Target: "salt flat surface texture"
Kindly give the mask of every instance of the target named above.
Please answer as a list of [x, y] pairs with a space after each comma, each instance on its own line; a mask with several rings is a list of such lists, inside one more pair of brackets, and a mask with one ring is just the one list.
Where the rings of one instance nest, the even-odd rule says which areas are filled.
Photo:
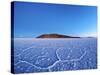
[[74, 70], [89, 69], [93, 69], [97, 68], [97, 39], [95, 38], [80, 38], [64, 39], [41, 39], [25, 38], [14, 38], [14, 72], [17, 73], [24, 73], [41, 72], [58, 71]]

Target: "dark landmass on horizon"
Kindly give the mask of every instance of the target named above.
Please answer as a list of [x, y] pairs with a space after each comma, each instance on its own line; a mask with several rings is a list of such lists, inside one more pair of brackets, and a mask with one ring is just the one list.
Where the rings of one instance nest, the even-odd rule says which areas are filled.
[[38, 38], [80, 38], [80, 37], [68, 36], [68, 35], [56, 34], [42, 34], [42, 35], [35, 37]]

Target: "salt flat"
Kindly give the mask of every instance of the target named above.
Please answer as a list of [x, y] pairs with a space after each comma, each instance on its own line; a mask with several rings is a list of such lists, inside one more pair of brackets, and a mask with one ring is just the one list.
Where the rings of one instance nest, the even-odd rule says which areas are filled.
[[96, 69], [97, 67], [97, 38], [78, 38], [62, 39], [64, 38], [58, 39], [41, 39], [25, 38], [14, 38], [14, 69], [14, 73], [25, 73], [40, 72], [59, 71], [74, 70], [91, 69]]

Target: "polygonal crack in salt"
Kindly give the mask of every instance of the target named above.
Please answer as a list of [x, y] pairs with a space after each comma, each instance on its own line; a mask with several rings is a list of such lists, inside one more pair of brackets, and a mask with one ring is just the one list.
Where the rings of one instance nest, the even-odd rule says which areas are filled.
[[61, 60], [57, 52], [57, 51], [61, 49], [62, 48], [58, 48], [56, 51], [56, 55], [59, 61], [60, 60]]
[[[86, 54], [86, 50], [81, 57], [77, 59], [67, 60], [61, 60], [58, 54], [57, 54], [57, 50], [61, 49], [60, 48], [56, 50], [56, 55], [57, 55], [58, 61], [56, 61], [51, 65], [46, 68], [43, 68], [30, 63], [29, 62], [20, 60], [19, 62], [14, 65], [16, 65], [21, 64], [19, 63], [24, 62], [39, 69], [49, 69], [50, 72], [51, 70], [51, 68], [55, 66], [57, 63], [62, 62], [77, 61], [78, 61], [82, 59]], [[36, 62], [36, 63], [37, 64], [42, 64], [37, 61]], [[38, 58], [42, 57], [46, 57], [44, 56], [38, 56]], [[51, 58], [46, 59], [49, 61], [50, 59]], [[74, 64], [74, 68], [76, 65], [77, 64]], [[43, 58], [43, 60], [44, 60], [44, 59]]]
[[[82, 53], [80, 57], [76, 59], [66, 60], [61, 60], [60, 55], [59, 57], [60, 52], [58, 55], [57, 51], [61, 48], [58, 48], [56, 51], [56, 55], [58, 59], [58, 61], [56, 61], [51, 65], [46, 68], [43, 68], [30, 63], [26, 61], [21, 61], [21, 60], [15, 64], [13, 65], [18, 65], [20, 68], [19, 64], [23, 62], [24, 62], [30, 65], [40, 69], [49, 69], [49, 71], [53, 71], [50, 69], [55, 66], [57, 63], [62, 62], [62, 63], [65, 62], [70, 62], [83, 60], [81, 59], [84, 58], [84, 57], [87, 53], [89, 51], [86, 51], [85, 47], [83, 50], [85, 50], [83, 53], [83, 55]], [[68, 49], [70, 49], [70, 51], [67, 57], [67, 55], [66, 54], [67, 58], [71, 58], [70, 57], [72, 51], [69, 47]], [[29, 47], [23, 50], [24, 51], [25, 51], [31, 48], [36, 48], [34, 47]], [[47, 47], [43, 46], [38, 46], [44, 49], [43, 47], [47, 48], [51, 46], [45, 46]], [[75, 62], [73, 67], [77, 66], [77, 64]], [[47, 58], [48, 62], [50, 59], [51, 58]], [[44, 56], [44, 53], [40, 53], [43, 54]], [[90, 61], [92, 60], [90, 59], [89, 59]], [[53, 44], [52, 46], [54, 46]], [[63, 53], [62, 52], [62, 54], [63, 54]], [[40, 64], [41, 64], [41, 63], [40, 62]]]
[[26, 61], [19, 60], [21, 61], [17, 63], [14, 65], [19, 65], [20, 63], [24, 63], [29, 64], [29, 65], [34, 67], [38, 69], [49, 69], [47, 68], [42, 68], [32, 64]]
[[22, 53], [28, 50], [29, 49], [34, 47], [32, 46], [30, 47], [29, 47], [23, 50], [24, 51], [17, 55], [20, 56], [22, 54], [24, 54]]
[[[79, 61], [86, 55], [86, 51], [85, 51], [82, 56], [78, 59], [66, 60], [59, 60], [57, 61], [52, 65], [47, 68], [51, 71], [51, 68], [55, 66], [57, 63], [62, 62], [68, 62]], [[74, 63], [74, 68], [76, 65], [76, 63]]]
[[[59, 48], [56, 50], [56, 55], [58, 59], [58, 61], [56, 61], [51, 65], [46, 68], [43, 68], [32, 64], [26, 61], [21, 61], [21, 60], [17, 63], [14, 65], [20, 64], [18, 63], [24, 62], [31, 65], [32, 66], [33, 66], [40, 69], [49, 69], [49, 71], [51, 71], [50, 68], [54, 67], [57, 63], [62, 62], [75, 61], [79, 61], [80, 60], [85, 56], [86, 52], [86, 50], [81, 57], [77, 59], [67, 60], [61, 60], [61, 59], [58, 53], [57, 52], [59, 50], [63, 48]], [[70, 52], [67, 57], [70, 57], [70, 53], [73, 51], [71, 49]], [[38, 62], [40, 61], [36, 61], [36, 64], [42, 64]], [[25, 51], [29, 49], [33, 47], [30, 47], [24, 50]], [[42, 57], [46, 57], [44, 56], [38, 56], [38, 58]], [[49, 61], [50, 59], [49, 57], [47, 60]], [[43, 62], [45, 59], [41, 59]], [[77, 64], [74, 64], [74, 68], [76, 65]], [[44, 52], [41, 53], [44, 54]], [[44, 48], [43, 47], [43, 49], [44, 49]]]
[[61, 50], [62, 50], [62, 48], [58, 48], [56, 51], [56, 53], [58, 60], [63, 61], [67, 60], [68, 61], [76, 61], [80, 60], [85, 56], [86, 52], [85, 50], [84, 53], [78, 58], [76, 58], [68, 60], [68, 57], [69, 59], [72, 51], [71, 49], [67, 56], [67, 59], [62, 60], [62, 59], [59, 54], [58, 51]]

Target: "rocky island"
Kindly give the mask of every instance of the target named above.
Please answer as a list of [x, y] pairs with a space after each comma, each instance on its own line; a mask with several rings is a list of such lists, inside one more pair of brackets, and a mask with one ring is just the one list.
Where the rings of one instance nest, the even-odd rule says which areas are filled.
[[81, 37], [76, 37], [70, 36], [59, 34], [43, 34], [35, 38], [79, 38]]

